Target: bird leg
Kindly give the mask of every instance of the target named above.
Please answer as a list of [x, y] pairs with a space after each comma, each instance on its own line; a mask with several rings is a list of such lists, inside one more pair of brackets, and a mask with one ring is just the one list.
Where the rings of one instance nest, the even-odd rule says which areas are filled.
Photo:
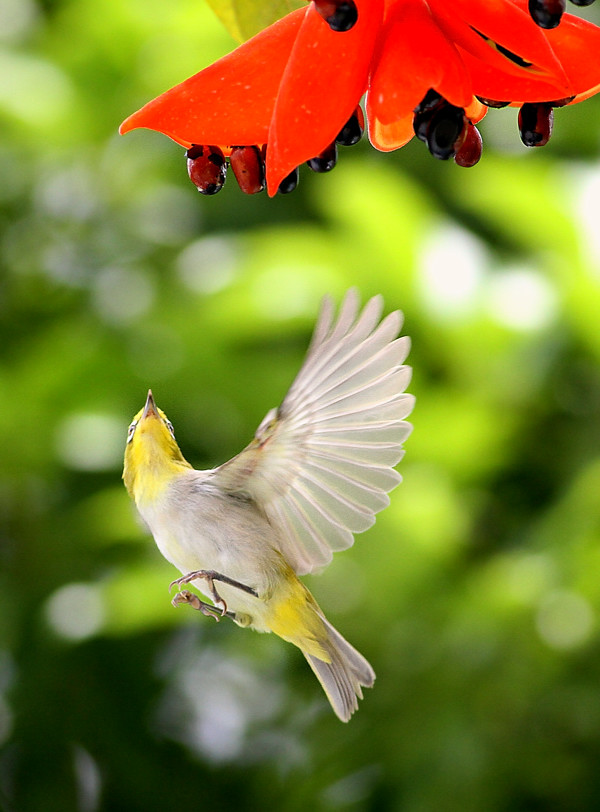
[[195, 594], [188, 590], [182, 590], [175, 595], [171, 602], [174, 607], [184, 604], [190, 606], [194, 609], [199, 611], [205, 616], [214, 618], [218, 622], [224, 615], [235, 621], [237, 620], [235, 613], [227, 611], [222, 613], [220, 609], [202, 601]]
[[207, 583], [216, 608], [220, 609], [222, 615], [227, 614], [227, 603], [221, 598], [214, 585], [214, 581], [220, 581], [237, 588], [258, 598], [258, 593], [252, 588], [218, 572], [210, 570], [198, 570], [188, 573], [170, 583], [169, 590], [174, 586], [179, 586], [190, 582], [197, 579], [204, 579]]

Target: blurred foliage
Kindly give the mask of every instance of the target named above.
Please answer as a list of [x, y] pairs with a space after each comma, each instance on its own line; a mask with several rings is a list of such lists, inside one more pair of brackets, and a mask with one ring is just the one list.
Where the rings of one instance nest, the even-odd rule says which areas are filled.
[[[600, 247], [597, 219], [600, 191], [600, 106], [596, 100], [557, 111], [554, 139], [541, 151], [519, 145], [514, 110], [497, 111], [484, 121], [485, 155], [470, 171], [433, 160], [417, 142], [392, 155], [377, 154], [365, 144], [343, 151], [338, 168], [325, 178], [302, 169], [299, 190], [286, 198], [244, 197], [231, 181], [217, 198], [201, 198], [188, 181], [181, 149], [154, 133], [115, 134], [119, 121], [145, 101], [229, 50], [233, 45], [206, 4], [194, 0], [107, 0], [1, 0], [0, 297], [0, 808], [9, 812], [82, 812], [187, 808], [306, 810], [593, 810], [598, 806], [600, 741]], [[167, 587], [174, 574], [136, 520], [119, 477], [125, 431], [150, 386], [174, 423], [183, 452], [200, 468], [221, 462], [242, 448], [267, 410], [280, 401], [301, 362], [322, 294], [330, 291], [338, 300], [350, 285], [404, 310], [413, 345], [415, 425], [401, 469], [404, 479], [376, 526], [309, 584], [333, 623], [372, 661], [379, 678], [349, 725], [338, 723], [301, 655], [286, 643], [171, 608]]]
[[206, 0], [232, 36], [239, 41], [247, 39], [293, 10], [303, 6], [306, 0], [258, 0]]

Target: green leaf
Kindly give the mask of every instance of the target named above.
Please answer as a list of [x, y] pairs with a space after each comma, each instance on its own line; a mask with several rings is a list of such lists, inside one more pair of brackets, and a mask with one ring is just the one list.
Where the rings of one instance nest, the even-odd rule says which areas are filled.
[[207, 0], [209, 5], [220, 19], [230, 34], [240, 42], [248, 39], [274, 22], [294, 10], [307, 4], [302, 0]]

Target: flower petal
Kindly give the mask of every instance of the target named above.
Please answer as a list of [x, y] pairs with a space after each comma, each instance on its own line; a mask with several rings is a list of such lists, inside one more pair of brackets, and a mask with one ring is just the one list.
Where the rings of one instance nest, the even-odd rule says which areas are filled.
[[429, 89], [433, 88], [454, 106], [463, 107], [469, 104], [473, 94], [469, 76], [456, 48], [435, 23], [424, 0], [406, 0], [391, 8], [385, 21], [379, 41], [379, 58], [371, 76], [369, 87], [369, 95], [372, 114], [382, 124], [390, 124], [405, 116], [419, 104]]
[[[549, 102], [564, 98], [574, 97], [575, 102], [581, 101], [600, 91], [600, 61], [595, 57], [600, 51], [600, 28], [569, 14], [564, 14], [560, 24], [556, 29], [545, 31], [544, 35], [562, 69], [566, 81], [557, 84], [531, 77], [520, 79], [503, 74], [465, 52], [463, 56], [473, 75], [474, 92], [478, 95], [490, 99], [510, 101], [517, 106], [527, 102]], [[527, 6], [527, 0], [514, 0], [524, 10]]]
[[356, 0], [359, 20], [349, 32], [333, 32], [313, 6], [309, 7], [293, 46], [282, 79], [267, 140], [266, 172], [268, 193], [274, 195], [282, 179], [300, 164], [318, 154], [334, 140], [354, 110], [366, 88], [368, 72], [383, 13], [383, 0]]
[[465, 107], [465, 115], [474, 125], [484, 118], [488, 110], [488, 108], [477, 99], [473, 97], [470, 103]]
[[373, 147], [383, 152], [387, 152], [395, 150], [404, 146], [414, 137], [413, 120], [413, 111], [403, 117], [393, 122], [385, 124], [380, 121], [374, 113], [369, 102], [370, 95], [368, 93], [366, 103], [366, 111], [368, 123], [368, 137]]
[[[567, 77], [569, 89], [568, 95], [575, 95], [575, 102], [582, 101], [600, 91], [600, 60], [598, 56], [600, 52], [600, 27], [570, 14], [563, 14], [560, 25], [555, 29], [546, 31], [545, 35], [551, 47], [562, 66]], [[527, 0], [514, 0], [522, 9], [527, 9]]]
[[121, 135], [141, 126], [163, 133], [187, 149], [193, 144], [217, 144], [221, 146], [262, 144], [267, 142], [268, 130], [280, 83], [292, 46], [308, 9], [299, 9], [286, 16], [210, 66], [159, 96], [126, 119], [120, 127]]
[[[550, 46], [545, 32], [534, 23], [527, 11], [515, 4], [514, 0], [487, 0], [481, 3], [470, 0], [454, 0], [451, 9], [445, 0], [429, 0], [432, 11], [439, 25], [461, 50], [469, 53], [488, 67], [513, 76], [518, 81], [511, 83], [511, 88], [520, 81], [533, 83], [539, 81], [552, 85], [560, 95], [566, 95], [568, 83], [561, 65]], [[471, 69], [476, 68], [477, 63], [471, 62]]]

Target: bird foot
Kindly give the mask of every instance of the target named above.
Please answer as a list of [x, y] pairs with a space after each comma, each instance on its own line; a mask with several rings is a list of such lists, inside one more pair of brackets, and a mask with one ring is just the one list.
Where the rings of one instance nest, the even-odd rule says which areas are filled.
[[[228, 614], [226, 603], [219, 594], [214, 584], [214, 581], [220, 581], [243, 591], [258, 598], [258, 593], [252, 588], [213, 570], [197, 570], [186, 574], [175, 580], [169, 585], [169, 589], [186, 584], [197, 579], [202, 579], [206, 581], [216, 607], [211, 608], [220, 610], [222, 616]], [[182, 602], [189, 602], [184, 599]], [[184, 594], [188, 591], [184, 589]], [[202, 611], [198, 606], [193, 608], [198, 608]]]
[[188, 590], [182, 590], [175, 595], [171, 602], [174, 607], [182, 605], [188, 605], [192, 608], [199, 611], [207, 617], [212, 617], [218, 622], [224, 615], [237, 622], [236, 614], [229, 611], [222, 611], [221, 608], [204, 602], [199, 599], [197, 595]]

